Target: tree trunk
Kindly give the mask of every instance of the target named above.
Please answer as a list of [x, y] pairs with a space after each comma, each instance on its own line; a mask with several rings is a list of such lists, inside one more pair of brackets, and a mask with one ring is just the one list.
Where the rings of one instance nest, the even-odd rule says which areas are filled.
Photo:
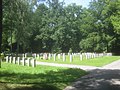
[[16, 57], [18, 57], [19, 49], [19, 47], [20, 43], [18, 39], [17, 42], [17, 48], [16, 53]]
[[[0, 34], [0, 69], [1, 67], [1, 58], [2, 60], [1, 55], [1, 50], [2, 38], [2, 18], [1, 18], [0, 22], [1, 20], [0, 31], [1, 29]], [[2, 1], [3, 0], [0, 0], [0, 7], [1, 5], [0, 10], [0, 14], [1, 12], [0, 17], [2, 17]]]
[[[11, 43], [10, 46], [10, 52], [12, 57], [12, 30], [13, 28], [12, 23], [12, 19], [13, 17], [12, 16], [10, 17], [11, 21], [11, 25], [10, 36], [11, 36], [10, 43]], [[10, 8], [10, 14], [12, 12], [12, 8]], [[10, 6], [12, 6], [12, 3], [10, 3]]]
[[[10, 51], [11, 53], [11, 57], [12, 55], [12, 29], [10, 33], [11, 33], [11, 47], [10, 45], [11, 49]], [[11, 23], [12, 23], [12, 22], [11, 21]]]

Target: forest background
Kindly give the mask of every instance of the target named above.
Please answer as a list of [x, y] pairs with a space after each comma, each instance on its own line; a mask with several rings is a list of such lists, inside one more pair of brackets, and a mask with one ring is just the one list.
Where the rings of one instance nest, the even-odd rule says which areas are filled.
[[76, 5], [75, 3], [65, 6], [65, 2], [59, 2], [59, 0], [46, 0], [46, 3], [42, 3], [38, 4], [42, 0], [3, 0], [2, 5], [3, 9], [2, 10], [3, 15], [2, 16], [2, 23], [3, 27], [2, 38], [2, 52], [6, 51], [7, 52], [18, 52], [16, 53], [34, 52], [38, 53], [43, 52], [50, 52], [54, 53], [69, 52], [69, 51], [76, 52], [109, 52], [120, 53], [120, 0], [93, 0], [89, 3], [89, 7], [88, 8], [84, 8], [80, 5]]

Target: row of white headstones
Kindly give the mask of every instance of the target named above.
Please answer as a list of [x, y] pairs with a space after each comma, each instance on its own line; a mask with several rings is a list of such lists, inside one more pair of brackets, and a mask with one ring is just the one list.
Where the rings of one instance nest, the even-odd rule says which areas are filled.
[[[83, 54], [79, 53], [70, 53], [72, 54], [68, 53], [68, 55], [70, 58], [69, 57], [70, 61], [71, 62], [72, 62], [74, 57], [76, 56], [80, 56], [79, 57], [82, 62], [83, 58], [84, 56], [86, 60], [99, 57], [108, 56], [112, 56], [112, 53], [81, 53]], [[44, 61], [45, 59], [49, 59], [50, 60], [53, 56], [55, 62], [57, 60], [56, 57], [58, 57], [59, 61], [62, 57], [64, 63], [65, 60], [66, 62], [66, 54], [64, 53], [58, 54], [44, 53], [43, 56]], [[40, 58], [40, 55], [38, 54], [34, 54], [32, 55], [36, 58]]]
[[29, 66], [36, 67], [36, 59], [34, 58], [30, 59], [32, 58], [19, 57], [6, 56], [5, 59], [6, 59], [6, 63], [12, 63], [20, 65], [22, 64], [23, 66], [28, 65]]
[[[20, 65], [22, 64], [24, 67], [25, 65], [35, 67], [36, 65], [36, 59], [41, 57], [41, 55], [39, 54], [34, 53], [32, 56], [35, 58], [31, 58], [27, 57], [27, 54], [23, 54], [23, 56], [22, 57], [18, 57], [6, 56], [5, 58], [7, 63], [12, 63]], [[112, 56], [112, 53], [70, 53], [72, 54], [68, 53], [69, 58], [70, 56], [69, 60], [70, 58], [70, 62], [72, 62], [74, 57], [76, 56], [80, 56], [79, 57], [82, 62], [84, 56], [86, 60], [99, 57], [108, 56]], [[44, 53], [43, 52], [43, 56], [42, 56], [44, 60], [48, 59], [49, 61], [53, 56], [55, 62], [57, 59], [56, 60], [57, 56], [59, 60], [62, 59], [64, 63], [65, 60], [66, 62], [66, 55], [68, 54], [63, 53], [59, 54]]]

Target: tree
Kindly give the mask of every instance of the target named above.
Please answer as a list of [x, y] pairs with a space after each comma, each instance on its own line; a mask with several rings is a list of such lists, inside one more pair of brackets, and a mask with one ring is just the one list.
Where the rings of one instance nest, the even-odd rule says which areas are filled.
[[[1, 51], [2, 39], [2, 25], [0, 27], [1, 32], [0, 35], [0, 69], [1, 67]], [[0, 6], [0, 11], [1, 15], [0, 15], [2, 18], [2, 7], [1, 8]], [[0, 5], [1, 6], [2, 6], [2, 1], [3, 0], [1, 0]], [[1, 22], [2, 23], [2, 20], [0, 20]]]
[[[116, 44], [115, 46], [116, 40], [118, 37], [118, 35], [114, 32], [115, 30], [110, 18], [111, 18], [111, 14], [112, 16], [116, 10], [116, 6], [113, 4], [116, 3], [116, 0], [94, 0], [94, 1], [90, 3], [90, 6], [88, 10], [88, 15], [85, 15], [89, 17], [84, 17], [83, 22], [86, 22], [85, 25], [82, 25], [83, 31], [84, 29], [83, 33], [85, 38], [83, 38], [83, 39], [80, 43], [81, 48], [83, 48], [86, 52], [86, 50], [91, 51], [108, 51], [106, 52], [112, 51], [113, 47], [118, 47]], [[86, 9], [85, 12], [87, 11]]]
[[114, 29], [117, 34], [120, 34], [120, 17], [119, 19], [120, 15], [120, 0], [115, 0], [112, 4], [111, 2], [109, 8], [112, 9], [110, 8], [114, 8], [114, 12], [111, 16], [110, 18], [112, 22]]
[[15, 53], [17, 49], [17, 53], [22, 52], [58, 52], [56, 53], [65, 52], [69, 52], [69, 50], [72, 50], [72, 52], [78, 52], [81, 50], [87, 52], [87, 51], [92, 52], [104, 52], [102, 51], [111, 52], [117, 52], [120, 47], [120, 26], [119, 28], [120, 20], [119, 21], [120, 13], [120, 0], [93, 0], [90, 4], [88, 9], [78, 5], [74, 4], [68, 5], [69, 6], [64, 6], [64, 2], [59, 2], [59, 0], [48, 0], [42, 4], [40, 0], [4, 0], [3, 3], [3, 21], [2, 23], [4, 27], [2, 37], [3, 35], [2, 42], [3, 42], [2, 47], [3, 50], [11, 49]]
[[[30, 20], [32, 11], [29, 0], [15, 0], [11, 1], [13, 0], [8, 1], [10, 0], [5, 0], [3, 3], [3, 23], [4, 29], [3, 27], [4, 31], [3, 34], [4, 36], [3, 41], [5, 42], [3, 43], [7, 43], [9, 47], [9, 42], [11, 46], [11, 52], [12, 50], [12, 45], [17, 43], [17, 52], [19, 52], [19, 48], [20, 46], [22, 50], [23, 48], [22, 52], [25, 51], [26, 46], [27, 47], [29, 47], [29, 39], [28, 39], [30, 36], [30, 27], [31, 23], [30, 23], [31, 21]], [[16, 44], [13, 48], [15, 49], [16, 48]], [[13, 50], [14, 52], [16, 51], [14, 50]], [[10, 36], [9, 34], [10, 32]], [[6, 44], [4, 44], [2, 44], [4, 45]]]

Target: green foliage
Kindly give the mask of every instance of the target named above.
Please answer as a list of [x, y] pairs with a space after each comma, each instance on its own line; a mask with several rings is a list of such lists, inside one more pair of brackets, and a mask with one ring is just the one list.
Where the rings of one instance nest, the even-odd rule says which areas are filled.
[[120, 13], [120, 0], [94, 0], [89, 4], [89, 8], [87, 9], [75, 4], [67, 5], [69, 6], [64, 6], [64, 2], [59, 2], [59, 0], [47, 0], [46, 4], [43, 3], [37, 4], [38, 0], [4, 0], [3, 3], [3, 16], [2, 20], [3, 28], [3, 40], [2, 49], [3, 51], [7, 49], [8, 48], [13, 47], [13, 52], [54, 52], [60, 52], [69, 52], [69, 49], [72, 48], [72, 51], [75, 52], [83, 51], [86, 52], [88, 51], [93, 52], [101, 52], [105, 51], [110, 52], [114, 52], [119, 51], [116, 49], [120, 48], [120, 19], [119, 21]]
[[69, 51], [69, 53], [72, 53], [72, 48], [70, 48]]
[[120, 17], [119, 19], [120, 15], [120, 0], [116, 0], [116, 3], [115, 1], [112, 3], [110, 3], [110, 7], [112, 8], [115, 7], [114, 12], [113, 16], [112, 14], [110, 18], [111, 20], [116, 33], [120, 34]]
[[[98, 52], [107, 51], [107, 52], [111, 51], [115, 51], [115, 49], [116, 49], [117, 52], [117, 49], [116, 48], [119, 48], [120, 46], [120, 44], [117, 42], [119, 41], [118, 37], [119, 37], [118, 33], [114, 33], [116, 32], [116, 29], [120, 28], [114, 25], [119, 25], [119, 19], [118, 21], [113, 19], [113, 15], [114, 16], [116, 15], [114, 14], [120, 10], [116, 7], [120, 7], [119, 6], [118, 4], [119, 0], [107, 0], [109, 1], [103, 0], [97, 0], [99, 1], [94, 1], [90, 3], [90, 8], [89, 6], [88, 12], [84, 11], [86, 16], [83, 20], [84, 22], [82, 26], [83, 30], [83, 34], [84, 38], [80, 41], [80, 44], [79, 44], [82, 49], [84, 49], [84, 51], [93, 51]], [[119, 15], [118, 13], [117, 15]], [[115, 24], [114, 22], [115, 20]], [[85, 26], [84, 24], [85, 22]]]
[[1, 59], [3, 60], [4, 58], [4, 54], [2, 52], [0, 58]]
[[[3, 5], [3, 26], [6, 26], [3, 29], [3, 35], [5, 34], [8, 36], [4, 38], [6, 39], [2, 39], [7, 41], [2, 41], [6, 43], [7, 42], [9, 46], [11, 46], [12, 48], [13, 44], [17, 43], [17, 51], [19, 51], [19, 46], [22, 46], [22, 49], [29, 47], [28, 42], [29, 41], [28, 38], [30, 35], [29, 36], [30, 30], [29, 31], [30, 27], [29, 29], [30, 25], [29, 27], [30, 23], [30, 18], [29, 20], [31, 13], [30, 9], [28, 5], [29, 4], [28, 0], [22, 1], [24, 0], [14, 0], [8, 1], [10, 0], [4, 0]], [[13, 48], [15, 48], [14, 46]]]

